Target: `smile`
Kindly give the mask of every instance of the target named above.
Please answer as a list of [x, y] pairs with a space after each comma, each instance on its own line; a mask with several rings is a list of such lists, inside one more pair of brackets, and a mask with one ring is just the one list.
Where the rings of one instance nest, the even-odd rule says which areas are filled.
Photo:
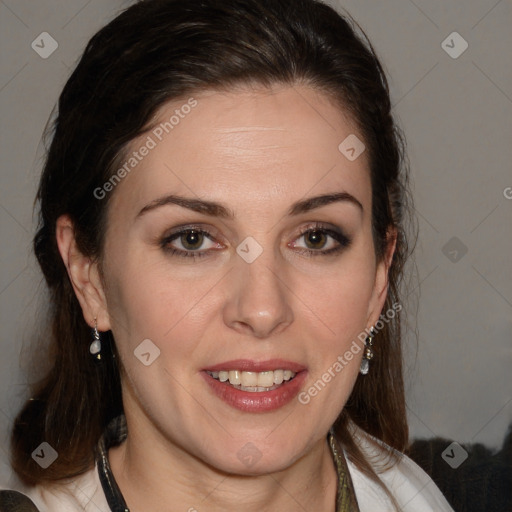
[[292, 380], [295, 377], [296, 373], [290, 370], [277, 369], [273, 371], [253, 372], [237, 370], [221, 371], [206, 371], [210, 376], [219, 381], [227, 383], [237, 389], [250, 392], [262, 392], [277, 389], [283, 382]]
[[300, 364], [278, 359], [261, 362], [247, 360], [238, 360], [221, 363], [204, 369], [201, 373], [213, 395], [232, 407], [241, 411], [257, 413], [276, 410], [291, 402], [297, 395], [302, 387], [308, 373], [305, 367]]

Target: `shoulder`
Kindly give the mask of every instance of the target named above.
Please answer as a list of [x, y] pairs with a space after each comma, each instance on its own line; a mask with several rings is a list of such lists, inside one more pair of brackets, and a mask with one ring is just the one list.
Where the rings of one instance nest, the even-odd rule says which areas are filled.
[[[358, 427], [353, 426], [353, 438], [369, 463], [398, 503], [402, 512], [453, 512], [453, 510], [438, 488], [428, 475], [415, 463], [411, 459], [369, 435]], [[361, 512], [380, 510], [394, 510], [383, 489], [364, 474], [349, 460], [347, 462]]]
[[36, 506], [40, 512], [111, 512], [106, 500], [101, 486], [96, 466], [87, 472], [77, 477], [65, 482], [50, 486], [44, 486], [40, 485], [29, 487], [16, 480], [10, 488], [20, 492], [29, 497]]

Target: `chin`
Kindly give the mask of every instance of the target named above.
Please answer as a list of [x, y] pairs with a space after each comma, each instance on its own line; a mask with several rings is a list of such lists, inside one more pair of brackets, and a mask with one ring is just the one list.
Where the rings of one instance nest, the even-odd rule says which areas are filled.
[[294, 449], [287, 448], [283, 449], [283, 443], [278, 440], [269, 444], [267, 439], [265, 446], [263, 443], [263, 437], [261, 442], [255, 438], [254, 442], [249, 440], [236, 443], [230, 443], [229, 446], [224, 445], [222, 450], [213, 452], [210, 450], [202, 460], [219, 471], [226, 474], [245, 476], [255, 476], [266, 475], [282, 471], [289, 467], [301, 456], [302, 452], [301, 448], [295, 444]]

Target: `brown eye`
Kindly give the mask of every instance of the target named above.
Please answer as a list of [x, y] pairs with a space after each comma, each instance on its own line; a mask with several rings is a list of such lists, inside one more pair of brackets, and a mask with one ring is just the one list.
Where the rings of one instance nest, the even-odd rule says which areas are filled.
[[298, 250], [299, 253], [310, 256], [333, 255], [341, 252], [350, 246], [352, 240], [339, 228], [335, 228], [319, 226], [312, 226], [302, 231], [302, 234], [289, 245]]
[[305, 234], [304, 238], [306, 246], [310, 249], [320, 249], [324, 248], [327, 242], [327, 237], [325, 232], [318, 230], [312, 230]]
[[190, 230], [180, 235], [180, 241], [183, 247], [188, 250], [195, 250], [199, 249], [202, 245], [204, 241], [204, 234], [198, 231], [194, 230]]
[[213, 251], [225, 248], [222, 244], [215, 241], [212, 234], [205, 230], [193, 227], [188, 228], [184, 228], [174, 233], [163, 238], [160, 242], [161, 248], [168, 254], [173, 256], [190, 257], [196, 259], [207, 256], [211, 256]]

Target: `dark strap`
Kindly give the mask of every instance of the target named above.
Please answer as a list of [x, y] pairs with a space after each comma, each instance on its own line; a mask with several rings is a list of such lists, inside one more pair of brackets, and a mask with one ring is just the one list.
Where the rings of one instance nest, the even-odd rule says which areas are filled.
[[359, 508], [349, 469], [341, 446], [339, 442], [336, 438], [332, 429], [331, 430], [328, 435], [329, 444], [333, 455], [338, 477], [338, 481], [336, 503], [336, 512], [359, 512]]
[[11, 490], [2, 490], [0, 493], [0, 512], [39, 512], [39, 510], [30, 499], [25, 495], [17, 491]]
[[111, 421], [99, 442], [96, 449], [96, 463], [100, 481], [108, 504], [112, 512], [129, 512], [123, 496], [116, 482], [109, 463], [108, 454], [108, 449], [113, 446], [116, 446], [125, 440], [127, 436], [127, 429], [126, 420], [124, 415], [120, 415]]

